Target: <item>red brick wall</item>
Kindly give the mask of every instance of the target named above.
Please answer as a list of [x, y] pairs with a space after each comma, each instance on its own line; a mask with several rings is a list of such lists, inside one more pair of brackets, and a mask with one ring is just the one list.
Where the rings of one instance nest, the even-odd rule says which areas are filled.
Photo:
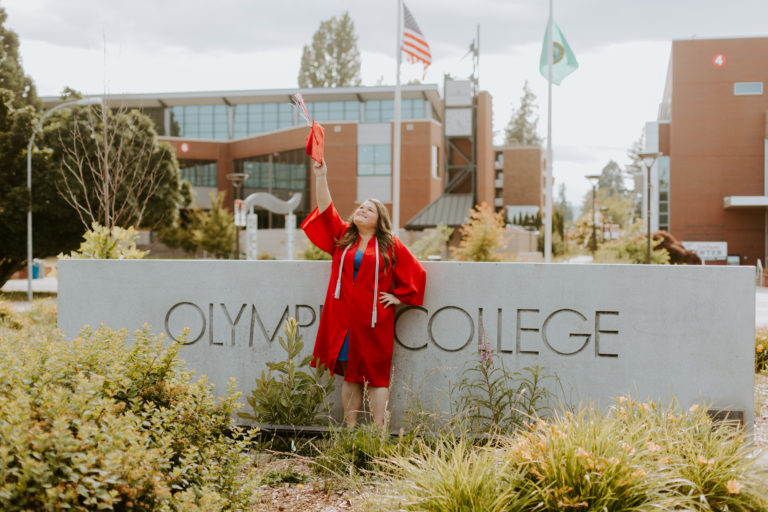
[[543, 211], [543, 184], [542, 173], [543, 163], [541, 146], [512, 146], [503, 149], [504, 160], [503, 169], [503, 197], [505, 205], [532, 205], [539, 206]]
[[[727, 241], [729, 254], [740, 254], [742, 264], [755, 264], [757, 258], [765, 258], [764, 209], [728, 210], [723, 209], [723, 197], [735, 195], [763, 195], [764, 167], [765, 113], [768, 106], [768, 94], [756, 96], [735, 96], [733, 92], [734, 82], [762, 82], [768, 86], [768, 38], [676, 41], [672, 45], [672, 85], [671, 120], [669, 137], [670, 165], [670, 226], [672, 234], [682, 240]], [[719, 53], [726, 56], [726, 64], [722, 67], [713, 66], [713, 56]]]

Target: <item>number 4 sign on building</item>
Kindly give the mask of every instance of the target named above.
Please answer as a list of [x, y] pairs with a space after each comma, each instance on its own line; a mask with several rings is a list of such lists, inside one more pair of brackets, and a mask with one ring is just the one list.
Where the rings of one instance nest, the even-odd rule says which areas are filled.
[[714, 55], [712, 61], [714, 66], [720, 68], [724, 66], [726, 62], [726, 58], [724, 54], [719, 53]]

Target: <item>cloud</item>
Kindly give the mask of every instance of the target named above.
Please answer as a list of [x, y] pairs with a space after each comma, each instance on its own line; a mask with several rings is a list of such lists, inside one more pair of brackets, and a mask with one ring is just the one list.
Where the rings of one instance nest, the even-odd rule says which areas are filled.
[[[5, 0], [4, 5], [10, 14], [8, 24], [26, 39], [79, 48], [101, 48], [105, 36], [108, 42], [148, 48], [178, 48], [202, 53], [224, 51], [234, 53], [297, 49], [308, 43], [321, 20], [349, 11], [357, 30], [360, 48], [370, 52], [393, 53], [396, 2], [382, 2], [339, 0], [300, 0], [277, 2], [230, 0], [135, 0], [129, 2], [94, 0], [37, 0]], [[715, 0], [639, 0], [629, 1], [582, 0], [556, 3], [556, 20], [575, 51], [586, 51], [609, 44], [637, 41], [666, 41], [679, 38], [765, 34], [765, 21], [768, 17], [768, 3], [763, 0], [732, 0], [726, 3]], [[538, 43], [542, 40], [548, 14], [545, 1], [537, 0], [443, 0], [438, 6], [426, 0], [411, 0], [408, 4], [436, 55], [457, 57], [466, 52], [479, 24], [481, 52], [485, 54], [510, 54], [519, 45]]]

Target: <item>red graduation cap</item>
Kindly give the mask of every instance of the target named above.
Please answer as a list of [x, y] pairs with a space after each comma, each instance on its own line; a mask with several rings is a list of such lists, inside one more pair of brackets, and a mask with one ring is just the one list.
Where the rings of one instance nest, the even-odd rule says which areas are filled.
[[311, 122], [311, 129], [308, 135], [306, 145], [306, 154], [310, 156], [316, 163], [322, 164], [324, 152], [324, 129], [319, 123], [310, 120], [310, 116], [301, 94], [296, 94], [291, 97], [292, 102], [299, 108], [301, 113], [309, 125]]
[[310, 156], [315, 162], [322, 164], [324, 153], [324, 129], [320, 124], [313, 120], [310, 133], [308, 134], [306, 146], [306, 154]]

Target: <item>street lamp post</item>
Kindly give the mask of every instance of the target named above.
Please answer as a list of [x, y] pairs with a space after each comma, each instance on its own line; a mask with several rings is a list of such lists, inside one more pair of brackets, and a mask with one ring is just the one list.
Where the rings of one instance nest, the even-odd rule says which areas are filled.
[[[232, 173], [226, 175], [227, 179], [231, 181], [233, 186], [233, 213], [235, 209], [235, 201], [240, 198], [240, 192], [243, 184], [249, 175], [246, 173]], [[239, 240], [240, 230], [239, 226], [235, 225], [236, 231], [236, 255], [235, 259], [240, 259], [240, 247]]]
[[27, 152], [27, 177], [28, 199], [27, 232], [27, 264], [28, 276], [27, 297], [29, 302], [32, 303], [33, 246], [32, 238], [32, 151], [36, 134], [41, 128], [44, 121], [54, 112], [61, 109], [72, 106], [81, 106], [98, 104], [102, 104], [102, 99], [98, 97], [91, 97], [67, 102], [57, 105], [44, 113], [33, 129], [28, 145]]
[[650, 172], [652, 167], [659, 156], [662, 154], [658, 152], [647, 152], [645, 153], [638, 153], [638, 157], [642, 160], [646, 169], [647, 185], [646, 189], [647, 203], [646, 221], [647, 227], [647, 252], [646, 263], [651, 264], [651, 191], [652, 189]]
[[601, 175], [586, 175], [586, 177], [590, 183], [592, 187], [592, 251], [593, 259], [597, 248], [596, 227], [596, 214], [595, 210], [596, 200], [596, 188], [599, 181]]

